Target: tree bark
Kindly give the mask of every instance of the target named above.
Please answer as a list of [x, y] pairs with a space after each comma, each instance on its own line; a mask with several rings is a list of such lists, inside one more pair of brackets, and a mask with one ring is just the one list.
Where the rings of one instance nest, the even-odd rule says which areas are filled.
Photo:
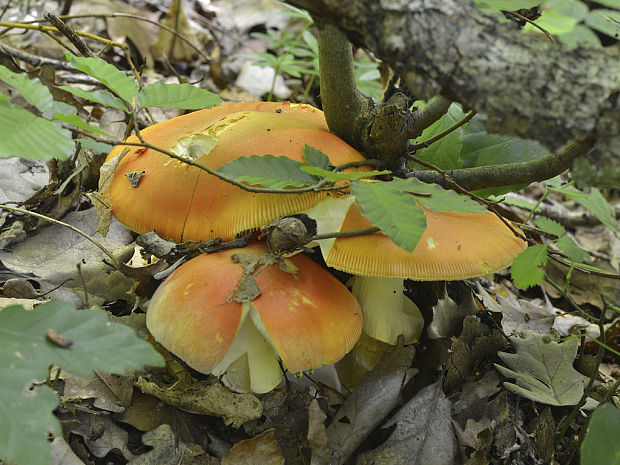
[[463, 0], [287, 0], [292, 4], [307, 9], [314, 15], [333, 22], [342, 29], [351, 41], [370, 50], [399, 74], [411, 92], [423, 100], [439, 95], [461, 103], [466, 107], [488, 115], [487, 126], [488, 131], [538, 140], [554, 151], [571, 139], [582, 140], [590, 134], [596, 137], [595, 150], [620, 158], [620, 55], [617, 50], [596, 49], [581, 47], [570, 49], [522, 34], [514, 23], [501, 23], [478, 10], [473, 3]]

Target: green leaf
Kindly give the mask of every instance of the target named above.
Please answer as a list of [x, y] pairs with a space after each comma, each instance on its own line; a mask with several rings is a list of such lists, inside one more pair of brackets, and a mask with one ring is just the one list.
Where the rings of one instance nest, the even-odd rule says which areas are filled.
[[267, 188], [272, 188], [279, 189], [287, 187], [303, 187], [312, 185], [318, 182], [318, 178], [303, 172], [300, 168], [307, 165], [284, 156], [275, 156], [267, 154], [262, 156], [254, 155], [247, 157], [240, 157], [221, 166], [217, 171], [222, 174], [232, 178], [239, 182], [244, 182], [251, 185], [258, 185]]
[[[547, 31], [550, 35], [557, 35], [570, 33], [576, 26], [579, 20], [575, 17], [563, 13], [557, 10], [550, 9], [544, 11], [541, 17], [536, 20], [535, 23]], [[528, 23], [523, 29], [525, 33], [535, 32], [540, 34], [541, 33], [539, 29]], [[585, 9], [585, 13], [587, 13], [587, 8], [584, 4]]]
[[362, 214], [374, 225], [380, 228], [398, 246], [409, 252], [414, 250], [426, 228], [426, 217], [422, 208], [415, 201], [414, 197], [403, 194], [398, 184], [394, 182], [358, 182], [352, 184], [352, 193], [360, 207]]
[[565, 185], [563, 186], [557, 186], [552, 189], [558, 192], [564, 194], [567, 200], [574, 200], [588, 210], [607, 227], [616, 232], [620, 232], [620, 227], [613, 211], [605, 199], [597, 188], [592, 188], [589, 194], [579, 190], [571, 185]]
[[484, 207], [469, 197], [459, 194], [452, 190], [447, 190], [436, 184], [427, 184], [415, 178], [411, 178], [406, 180], [396, 180], [391, 182], [397, 182], [403, 193], [414, 196], [415, 199], [425, 207], [434, 212], [447, 211], [477, 213], [489, 213]]
[[537, 227], [546, 233], [550, 234], [557, 237], [561, 236], [565, 233], [565, 229], [562, 225], [551, 219], [544, 217], [536, 217], [534, 221]]
[[218, 95], [187, 83], [181, 84], [169, 84], [159, 81], [155, 83], [145, 86], [139, 93], [138, 103], [144, 107], [160, 107], [190, 109], [197, 109], [210, 108], [220, 104], [221, 100]]
[[578, 23], [570, 33], [558, 36], [559, 40], [564, 44], [571, 48], [574, 48], [581, 45], [583, 46], [602, 47], [601, 41], [594, 31], [588, 27]]
[[580, 448], [580, 465], [620, 465], [620, 441], [618, 441], [618, 433], [620, 430], [620, 410], [611, 403], [607, 403], [599, 406], [593, 413], [590, 419], [585, 437]]
[[30, 79], [26, 73], [14, 73], [4, 66], [0, 66], [0, 79], [18, 91], [26, 101], [37, 108], [42, 114], [47, 115], [53, 108], [55, 103], [49, 89], [44, 85], [40, 83], [39, 79]]
[[121, 99], [104, 90], [93, 90], [87, 91], [83, 89], [69, 86], [58, 86], [58, 88], [62, 89], [78, 97], [113, 108], [119, 109], [124, 111], [128, 111]]
[[392, 173], [388, 170], [376, 170], [364, 172], [349, 172], [349, 173], [329, 171], [315, 166], [302, 166], [301, 170], [314, 176], [326, 178], [329, 182], [335, 183], [341, 181], [352, 181]]
[[561, 343], [544, 341], [548, 336], [526, 331], [519, 337], [511, 337], [510, 340], [515, 349], [515, 354], [498, 352], [498, 356], [507, 367], [495, 364], [496, 369], [504, 376], [515, 379], [515, 383], [503, 382], [504, 386], [511, 392], [534, 401], [550, 405], [558, 406], [575, 405], [581, 398], [587, 378], [574, 369], [573, 365], [578, 347], [578, 339], [571, 339]]
[[578, 262], [583, 262], [589, 259], [590, 255], [585, 251], [570, 237], [564, 236], [559, 239], [556, 243], [557, 247], [561, 251], [566, 255], [572, 260]]
[[[464, 127], [460, 127], [429, 146], [429, 147], [421, 149], [416, 152], [416, 157], [433, 164], [445, 170], [456, 169], [460, 169], [462, 165], [460, 154], [462, 148], [461, 135]], [[425, 129], [421, 135], [416, 140], [417, 143], [424, 141], [444, 131], [465, 117], [460, 105], [453, 103], [447, 112], [437, 121], [429, 127]], [[412, 162], [412, 166], [419, 170], [419, 165]]]
[[535, 160], [540, 158], [550, 153], [539, 142], [520, 138], [489, 134], [483, 124], [485, 117], [477, 115], [464, 127], [462, 137], [463, 147], [461, 154], [463, 168], [482, 166], [497, 165]]
[[103, 135], [110, 137], [112, 137], [111, 135], [94, 126], [92, 126], [84, 122], [81, 118], [76, 115], [71, 115], [60, 113], [54, 115], [52, 119], [64, 122], [83, 129]]
[[82, 149], [88, 150], [92, 150], [96, 153], [109, 153], [114, 147], [114, 146], [87, 138], [79, 138], [75, 141], [81, 143]]
[[[0, 377], [3, 381], [0, 390], [4, 409], [0, 409], [0, 449], [3, 459], [25, 464], [48, 464], [50, 456], [49, 444], [46, 440], [46, 432], [50, 429], [58, 436], [60, 429], [50, 411], [58, 404], [55, 394], [46, 387], [37, 388], [33, 393], [26, 389], [31, 380], [41, 380], [47, 377], [49, 365], [54, 364], [79, 376], [90, 376], [93, 369], [122, 374], [125, 368], [139, 369], [146, 365], [164, 365], [163, 357], [149, 344], [138, 337], [132, 329], [121, 324], [110, 322], [106, 313], [99, 310], [76, 310], [71, 303], [55, 301], [43, 304], [30, 311], [26, 311], [20, 306], [10, 306], [0, 310]], [[46, 333], [51, 329], [71, 341], [72, 345], [62, 348], [47, 338]]]
[[65, 159], [73, 153], [74, 143], [71, 138], [71, 133], [57, 124], [37, 116], [19, 107], [13, 106], [4, 99], [0, 99], [0, 156], [5, 157], [17, 156], [23, 158], [47, 160], [53, 158]]
[[124, 73], [114, 66], [99, 58], [78, 57], [66, 51], [65, 54], [66, 58], [71, 64], [75, 68], [91, 76], [99, 81], [117, 95], [127, 102], [131, 102], [138, 92], [138, 86], [135, 80]]
[[537, 285], [541, 283], [545, 275], [545, 267], [547, 260], [547, 245], [535, 245], [529, 247], [518, 255], [514, 260], [511, 267], [511, 275], [515, 285], [523, 289]]
[[322, 168], [324, 170], [329, 170], [332, 166], [328, 156], [321, 151], [306, 144], [305, 143], [304, 152], [304, 159], [307, 165], [314, 167]]
[[530, 8], [537, 5], [542, 2], [539, 0], [475, 0], [476, 4], [481, 8], [487, 8], [492, 9], [496, 11], [502, 10], [513, 11], [526, 8]]
[[618, 38], [620, 31], [620, 11], [616, 10], [598, 9], [591, 10], [585, 19], [585, 23], [593, 29], [614, 38]]

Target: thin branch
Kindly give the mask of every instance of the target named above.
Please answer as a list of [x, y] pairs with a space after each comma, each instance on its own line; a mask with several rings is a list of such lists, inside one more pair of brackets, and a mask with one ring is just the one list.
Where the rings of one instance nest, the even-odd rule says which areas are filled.
[[445, 130], [426, 140], [419, 143], [414, 144], [409, 148], [412, 150], [417, 150], [428, 147], [433, 143], [439, 140], [465, 124], [469, 121], [476, 115], [476, 111], [470, 111], [466, 116], [456, 123]]
[[[466, 189], [473, 190], [484, 188], [520, 184], [526, 184], [551, 178], [561, 173], [570, 167], [573, 160], [579, 156], [588, 152], [594, 146], [594, 137], [591, 136], [583, 140], [575, 140], [569, 142], [555, 153], [550, 154], [538, 159], [524, 162], [452, 170], [439, 172], [416, 170], [409, 173], [406, 177], [414, 177], [428, 183], [437, 183], [445, 187], [449, 185], [447, 178]], [[415, 162], [427, 166], [419, 160], [412, 158]]]
[[61, 19], [51, 13], [45, 13], [45, 19], [58, 29], [78, 50], [82, 56], [94, 58], [93, 52], [90, 49], [84, 42], [76, 33], [76, 31], [67, 26]]
[[545, 34], [545, 35], [553, 44], [557, 45], [557, 41], [552, 37], [550, 33], [534, 21], [522, 15], [516, 11], [503, 11], [504, 14], [510, 15], [522, 21], [524, 21], [530, 24], [534, 27], [538, 29]]
[[0, 204], [0, 209], [5, 209], [11, 211], [17, 212], [36, 217], [44, 220], [67, 228], [77, 233], [92, 243], [97, 247], [118, 267], [119, 262], [118, 259], [101, 244], [84, 232], [72, 225], [47, 216], [27, 210], [2, 204]]
[[382, 231], [377, 227], [369, 227], [361, 229], [337, 232], [320, 234], [314, 235], [311, 239], [311, 241], [318, 240], [333, 238], [348, 237], [369, 234]]

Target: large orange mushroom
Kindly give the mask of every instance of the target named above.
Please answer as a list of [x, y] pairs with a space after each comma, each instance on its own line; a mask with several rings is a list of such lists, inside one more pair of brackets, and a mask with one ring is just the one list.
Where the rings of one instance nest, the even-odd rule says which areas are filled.
[[[328, 195], [323, 192], [310, 192], [302, 194], [260, 194], [247, 192], [207, 173], [155, 150], [142, 147], [118, 145], [107, 157], [108, 164], [128, 150], [119, 162], [109, 189], [113, 216], [140, 234], [155, 230], [161, 237], [179, 242], [186, 240], [202, 241], [218, 237], [230, 240], [240, 233], [261, 227], [279, 217], [307, 210]], [[364, 160], [362, 155], [338, 137], [330, 133], [321, 111], [308, 105], [288, 103], [255, 102], [229, 104], [184, 115], [143, 129], [140, 134], [149, 143], [213, 169], [241, 156], [272, 154], [276, 156], [283, 155], [298, 161], [304, 162], [303, 152], [306, 144], [327, 154], [333, 165]], [[126, 141], [138, 143], [138, 138], [133, 134]], [[133, 174], [133, 183], [127, 178]]]
[[361, 334], [362, 314], [358, 303], [345, 286], [307, 257], [300, 254], [285, 260], [288, 269], [295, 273], [286, 272], [276, 265], [267, 266], [255, 277], [262, 294], [250, 302], [241, 303], [229, 300], [238, 285], [243, 269], [231, 259], [234, 253], [249, 253], [256, 258], [268, 250], [263, 243], [252, 243], [249, 247], [200, 256], [189, 261], [173, 272], [160, 286], [152, 297], [147, 313], [147, 326], [155, 339], [196, 371], [221, 376], [225, 384], [237, 391], [268, 392], [280, 383], [282, 374], [278, 361], [279, 356], [287, 369], [294, 373], [315, 368], [336, 362], [351, 349]]

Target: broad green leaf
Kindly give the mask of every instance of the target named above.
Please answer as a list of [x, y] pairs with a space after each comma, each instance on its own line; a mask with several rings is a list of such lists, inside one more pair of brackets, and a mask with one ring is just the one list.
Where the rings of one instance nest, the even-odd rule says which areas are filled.
[[[433, 164], [445, 170], [458, 169], [462, 167], [461, 158], [460, 156], [462, 147], [461, 137], [464, 127], [460, 127], [429, 146], [429, 147], [421, 149], [416, 152], [416, 157]], [[453, 103], [447, 112], [437, 121], [425, 130], [415, 141], [417, 143], [424, 141], [444, 131], [465, 117], [460, 105]], [[413, 162], [410, 164], [417, 169], [421, 168]]]
[[318, 182], [318, 178], [303, 172], [300, 168], [307, 165], [284, 156], [262, 155], [264, 156], [253, 155], [248, 157], [240, 157], [223, 165], [217, 171], [222, 174], [232, 178], [239, 182], [244, 182], [250, 185], [257, 185], [262, 187], [279, 189], [287, 187], [302, 187], [312, 185]]
[[504, 164], [528, 161], [538, 159], [550, 153], [541, 144], [536, 141], [487, 133], [486, 129], [483, 124], [484, 117], [477, 115], [465, 126], [461, 138], [463, 145], [461, 156], [463, 168]]
[[[579, 20], [575, 17], [563, 13], [554, 9], [550, 9], [544, 11], [541, 17], [536, 20], [535, 23], [547, 31], [550, 35], [557, 35], [570, 33], [576, 26]], [[523, 29], [526, 33], [536, 32], [541, 33], [539, 29], [528, 23]], [[584, 13], [587, 13], [587, 7], [583, 5], [586, 9]]]
[[[42, 380], [46, 378], [49, 366], [53, 364], [80, 376], [91, 376], [93, 369], [122, 374], [125, 368], [139, 369], [145, 365], [160, 366], [164, 364], [163, 359], [150, 344], [138, 337], [132, 329], [121, 324], [110, 322], [106, 313], [99, 310], [76, 310], [71, 303], [55, 301], [43, 304], [30, 311], [26, 311], [20, 306], [11, 306], [0, 310], [0, 377], [3, 381], [0, 393], [4, 408], [0, 410], [0, 449], [3, 459], [33, 465], [49, 463], [50, 455], [49, 444], [46, 440], [47, 431], [51, 429], [57, 436], [61, 429], [50, 413], [57, 403], [55, 394], [45, 386], [36, 389], [34, 395], [26, 388], [32, 380]], [[69, 347], [62, 347], [54, 343], [45, 336], [49, 329], [73, 342]]]
[[327, 155], [317, 149], [305, 144], [304, 151], [304, 159], [307, 165], [320, 168], [324, 170], [328, 170], [332, 165]]
[[65, 52], [66, 59], [70, 62], [73, 67], [91, 76], [96, 79], [124, 100], [130, 103], [138, 92], [138, 86], [135, 80], [114, 66], [99, 58], [77, 57], [69, 52]]
[[374, 225], [380, 228], [398, 246], [409, 252], [414, 250], [426, 228], [426, 217], [422, 208], [416, 202], [413, 196], [403, 194], [396, 182], [358, 182], [352, 184], [352, 193], [360, 207], [362, 214]]
[[187, 83], [181, 84], [169, 84], [160, 81], [146, 86], [140, 90], [138, 102], [142, 107], [160, 107], [190, 109], [197, 109], [210, 108], [220, 104], [221, 100], [218, 95]]
[[620, 465], [620, 441], [618, 441], [618, 432], [620, 432], [620, 410], [611, 403], [607, 403], [596, 408], [591, 417], [588, 426], [585, 437], [580, 448], [580, 465]]
[[350, 173], [328, 171], [315, 166], [302, 166], [301, 170], [314, 176], [321, 177], [325, 177], [330, 182], [335, 183], [341, 181], [351, 181], [392, 173], [388, 170], [381, 170], [383, 171], [376, 170], [365, 172], [348, 172]]
[[535, 245], [529, 247], [518, 255], [514, 260], [511, 267], [511, 275], [515, 285], [523, 289], [537, 285], [541, 283], [545, 275], [545, 267], [547, 260], [547, 245]]
[[566, 185], [553, 188], [558, 192], [564, 194], [567, 200], [574, 200], [588, 210], [607, 227], [616, 232], [620, 232], [620, 227], [613, 211], [605, 199], [597, 188], [592, 188], [589, 194], [579, 190], [571, 185]]
[[52, 119], [64, 122], [83, 129], [103, 135], [110, 137], [112, 137], [111, 135], [94, 126], [88, 124], [82, 120], [79, 116], [75, 115], [71, 115], [59, 113], [54, 115]]
[[74, 143], [71, 138], [71, 132], [57, 124], [39, 117], [19, 107], [13, 106], [5, 99], [0, 99], [0, 156], [5, 157], [15, 156], [25, 158], [47, 160], [53, 158], [65, 159], [71, 154], [74, 148]]
[[534, 221], [537, 227], [543, 231], [547, 233], [558, 237], [563, 235], [565, 233], [565, 229], [562, 225], [551, 219], [544, 217], [536, 217]]
[[601, 47], [602, 45], [600, 40], [594, 31], [588, 27], [578, 23], [570, 33], [558, 36], [559, 40], [564, 44], [571, 48], [574, 48], [578, 46], [584, 46]]
[[53, 108], [54, 103], [53, 98], [48, 88], [44, 85], [40, 83], [39, 79], [30, 79], [26, 73], [16, 73], [3, 66], [0, 66], [0, 79], [11, 86], [20, 93], [27, 102], [34, 106], [45, 115]]
[[578, 262], [583, 262], [589, 259], [590, 255], [585, 251], [570, 237], [564, 236], [559, 239], [556, 244], [559, 250], [569, 257], [569, 259]]
[[582, 0], [546, 0], [545, 5], [546, 10], [542, 12], [544, 17], [548, 10], [556, 11], [564, 15], [574, 18], [578, 21], [581, 21], [587, 14], [589, 10], [587, 5]]
[[590, 11], [585, 20], [586, 25], [590, 26], [591, 28], [614, 38], [618, 38], [620, 33], [620, 11], [616, 10], [598, 9]]
[[87, 91], [80, 88], [68, 86], [58, 86], [58, 88], [62, 89], [78, 97], [113, 108], [119, 109], [124, 111], [128, 111], [121, 99], [104, 90], [93, 90]]
[[477, 213], [488, 213], [485, 207], [467, 196], [461, 195], [452, 190], [447, 190], [436, 184], [427, 184], [415, 178], [411, 178], [406, 180], [396, 180], [391, 182], [396, 182], [404, 194], [411, 195], [420, 203], [425, 207], [434, 212], [447, 211]]
[[504, 376], [515, 379], [515, 383], [503, 382], [504, 386], [511, 392], [536, 402], [557, 406], [575, 405], [581, 398], [587, 378], [574, 369], [573, 365], [578, 347], [578, 339], [571, 339], [562, 343], [552, 342], [545, 343], [545, 336], [531, 331], [526, 331], [519, 337], [511, 337], [510, 340], [516, 351], [515, 354], [499, 352], [498, 356], [506, 366], [495, 364], [496, 369]]

